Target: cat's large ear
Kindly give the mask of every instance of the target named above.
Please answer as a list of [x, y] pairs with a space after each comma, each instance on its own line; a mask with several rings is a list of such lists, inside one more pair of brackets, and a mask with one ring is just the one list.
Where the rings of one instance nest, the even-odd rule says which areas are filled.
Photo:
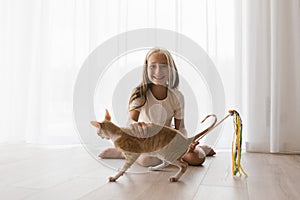
[[110, 121], [111, 119], [111, 117], [108, 110], [106, 108], [105, 119]]
[[94, 126], [100, 129], [101, 128], [101, 124], [99, 122], [95, 121], [91, 121], [90, 123]]

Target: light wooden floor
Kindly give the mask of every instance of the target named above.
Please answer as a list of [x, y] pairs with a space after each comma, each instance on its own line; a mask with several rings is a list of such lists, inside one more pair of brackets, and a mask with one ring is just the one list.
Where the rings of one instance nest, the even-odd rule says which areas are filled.
[[[217, 156], [208, 159], [202, 167], [189, 167], [179, 183], [168, 183], [168, 177], [174, 174], [177, 169], [169, 166], [164, 172], [138, 173], [133, 170], [122, 177], [115, 183], [107, 183], [107, 177], [117, 172], [105, 166], [93, 158], [80, 146], [62, 148], [28, 145], [22, 145], [0, 144], [0, 199], [6, 200], [17, 199], [43, 200], [52, 199], [82, 199], [86, 200], [93, 199], [131, 199], [175, 200], [206, 199], [239, 200], [248, 199], [255, 200], [264, 199], [280, 200], [291, 199], [300, 199], [300, 155], [279, 155], [244, 153], [242, 159], [243, 167], [249, 173], [249, 178], [232, 178], [231, 173], [231, 156], [229, 151], [217, 150]], [[121, 164], [123, 160], [115, 161]]]

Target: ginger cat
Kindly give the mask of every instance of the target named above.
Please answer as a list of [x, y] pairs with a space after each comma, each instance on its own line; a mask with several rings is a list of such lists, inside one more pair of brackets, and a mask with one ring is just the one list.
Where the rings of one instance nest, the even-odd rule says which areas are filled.
[[[103, 138], [112, 140], [116, 148], [124, 154], [126, 161], [121, 170], [114, 176], [109, 178], [109, 182], [114, 182], [125, 173], [128, 168], [133, 164], [142, 153], [145, 153], [156, 156], [161, 159], [163, 163], [154, 167], [149, 167], [150, 170], [159, 170], [170, 164], [179, 167], [179, 171], [173, 176], [169, 178], [169, 182], [177, 182], [179, 179], [186, 171], [188, 164], [182, 160], [183, 155], [189, 150], [190, 144], [209, 131], [214, 128], [217, 121], [217, 117], [213, 114], [206, 117], [202, 122], [209, 117], [214, 117], [214, 122], [206, 129], [193, 137], [188, 138], [183, 135], [177, 130], [172, 128], [151, 123], [145, 123], [141, 122], [129, 125], [132, 128], [121, 128], [111, 122], [111, 118], [109, 112], [106, 110], [105, 118], [103, 122], [91, 121], [92, 125], [98, 128], [97, 134]], [[142, 130], [150, 135], [145, 137], [137, 137], [130, 134], [130, 129], [135, 130]]]

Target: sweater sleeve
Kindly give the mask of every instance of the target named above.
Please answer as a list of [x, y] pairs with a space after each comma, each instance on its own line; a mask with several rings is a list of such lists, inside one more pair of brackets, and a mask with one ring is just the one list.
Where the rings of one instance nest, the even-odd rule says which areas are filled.
[[142, 102], [141, 98], [138, 98], [134, 100], [129, 104], [129, 111], [136, 110], [140, 112], [141, 111], [141, 107], [137, 108], [136, 107], [140, 106]]
[[175, 98], [174, 113], [174, 118], [179, 119], [184, 119], [184, 97], [180, 91], [177, 91], [175, 94]]

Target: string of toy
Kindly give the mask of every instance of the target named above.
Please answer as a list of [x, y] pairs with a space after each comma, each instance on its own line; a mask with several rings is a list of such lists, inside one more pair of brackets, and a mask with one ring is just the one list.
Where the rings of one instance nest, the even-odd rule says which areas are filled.
[[[232, 175], [235, 176], [239, 173], [240, 175], [244, 174], [246, 177], [248, 176], [246, 172], [244, 170], [241, 165], [241, 161], [242, 137], [242, 122], [241, 118], [239, 114], [236, 110], [228, 110], [229, 114], [227, 115], [214, 126], [213, 128], [217, 127], [220, 124], [226, 119], [230, 116], [233, 116], [234, 133], [232, 143]], [[197, 139], [196, 141], [198, 141], [204, 137], [208, 132], [207, 132]]]
[[232, 148], [232, 175], [236, 176], [238, 174], [242, 175], [243, 173], [246, 177], [248, 176], [246, 172], [244, 170], [241, 165], [241, 158], [242, 140], [242, 121], [240, 116], [238, 112], [234, 110], [229, 110], [230, 115], [233, 116], [234, 134], [233, 133]]
[[[213, 126], [211, 130], [215, 128], [223, 122], [224, 120], [230, 116], [230, 114], [227, 115], [221, 120]], [[205, 136], [209, 133], [209, 131], [207, 132], [202, 135], [196, 140], [195, 139], [196, 142], [203, 138]], [[202, 124], [205, 119], [201, 122]]]

